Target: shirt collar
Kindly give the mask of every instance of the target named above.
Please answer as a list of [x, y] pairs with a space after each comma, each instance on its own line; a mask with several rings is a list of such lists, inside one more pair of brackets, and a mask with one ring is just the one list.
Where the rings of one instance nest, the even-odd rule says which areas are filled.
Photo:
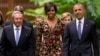
[[[80, 20], [82, 24], [84, 23], [84, 17]], [[80, 21], [77, 19], [76, 18], [76, 23], [78, 23]]]
[[18, 28], [19, 28], [20, 31], [22, 27], [23, 26], [16, 27], [14, 23], [13, 25], [15, 31], [17, 27]]

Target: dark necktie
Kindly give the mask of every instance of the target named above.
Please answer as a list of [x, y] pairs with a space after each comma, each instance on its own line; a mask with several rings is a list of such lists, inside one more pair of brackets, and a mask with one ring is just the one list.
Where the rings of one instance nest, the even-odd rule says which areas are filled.
[[16, 36], [15, 41], [16, 39], [16, 45], [18, 45], [19, 39], [19, 28], [16, 28]]
[[79, 21], [78, 24], [78, 36], [80, 40], [81, 38], [81, 21]]

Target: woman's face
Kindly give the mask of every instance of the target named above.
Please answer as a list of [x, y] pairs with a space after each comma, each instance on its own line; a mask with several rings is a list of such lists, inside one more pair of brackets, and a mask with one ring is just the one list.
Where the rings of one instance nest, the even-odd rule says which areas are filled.
[[47, 13], [48, 18], [51, 19], [55, 18], [55, 14], [56, 14], [54, 7], [51, 7], [49, 11]]
[[71, 15], [68, 13], [63, 13], [62, 16], [63, 20], [63, 24], [67, 24], [71, 22]]
[[63, 22], [65, 25], [71, 22], [71, 18], [72, 17], [68, 16], [64, 18]]

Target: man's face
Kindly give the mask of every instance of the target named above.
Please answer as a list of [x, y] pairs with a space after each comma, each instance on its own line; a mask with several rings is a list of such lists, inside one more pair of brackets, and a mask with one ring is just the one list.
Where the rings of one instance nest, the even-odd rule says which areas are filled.
[[81, 5], [75, 5], [73, 8], [74, 13], [77, 18], [79, 19], [83, 18], [85, 11], [84, 7]]
[[13, 18], [13, 21], [16, 26], [17, 27], [21, 26], [23, 23], [23, 15], [21, 14], [15, 14]]

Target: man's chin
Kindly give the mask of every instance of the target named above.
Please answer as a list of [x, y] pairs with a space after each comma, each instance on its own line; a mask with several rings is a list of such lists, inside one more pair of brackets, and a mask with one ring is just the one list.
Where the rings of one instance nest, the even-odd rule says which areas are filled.
[[77, 17], [78, 19], [82, 19], [82, 17]]
[[16, 25], [16, 27], [20, 27], [22, 25]]

